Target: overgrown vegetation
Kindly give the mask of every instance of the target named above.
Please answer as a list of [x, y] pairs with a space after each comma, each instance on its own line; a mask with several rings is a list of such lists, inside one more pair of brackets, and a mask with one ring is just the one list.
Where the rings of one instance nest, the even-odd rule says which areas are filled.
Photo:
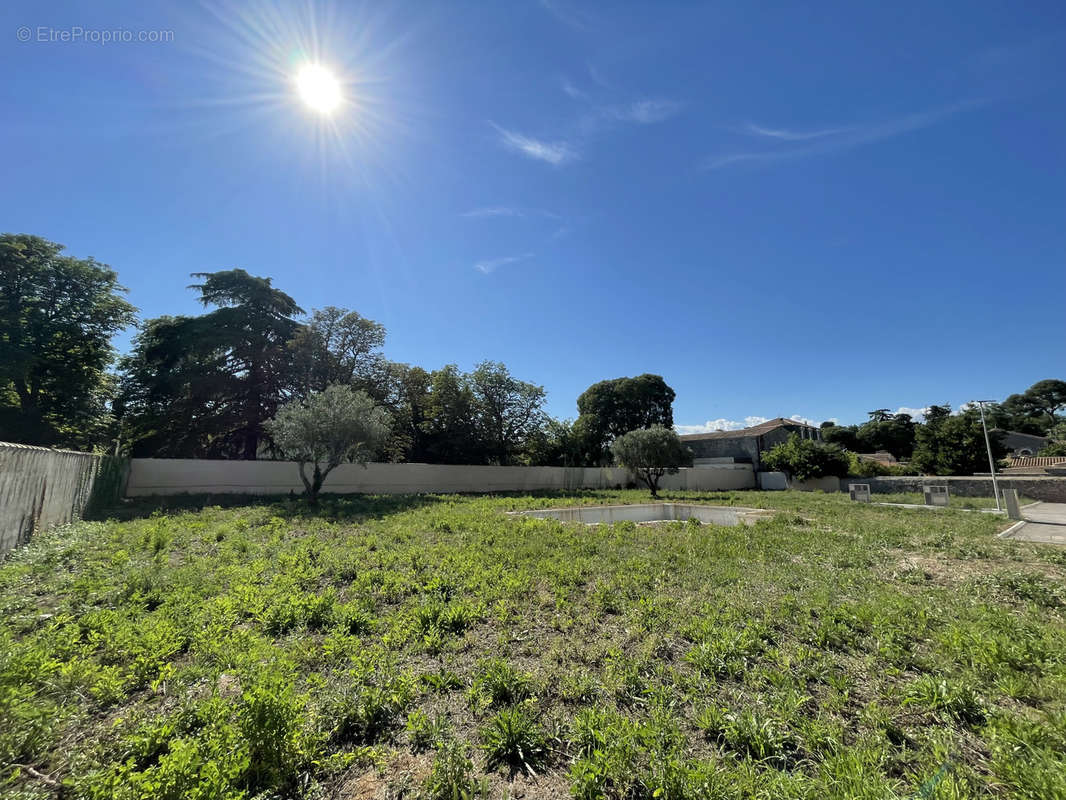
[[791, 434], [787, 440], [762, 453], [761, 459], [763, 468], [784, 472], [791, 478], [801, 481], [829, 476], [844, 477], [848, 475], [850, 464], [848, 455], [838, 445], [802, 438], [797, 434]]
[[990, 515], [954, 510], [928, 512], [852, 504], [842, 495], [782, 493], [670, 494], [671, 499], [780, 508], [775, 517], [748, 529], [689, 524], [585, 526], [504, 515], [512, 509], [643, 500], [636, 491], [493, 497], [323, 497], [317, 509], [300, 500], [257, 499], [253, 504], [198, 508], [196, 498], [174, 498], [164, 512], [142, 505], [121, 509], [123, 521], [81, 523], [43, 534], [0, 567], [0, 795], [22, 798], [480, 797], [575, 798], [1064, 798], [1066, 788], [1066, 553], [993, 536], [1003, 523]]

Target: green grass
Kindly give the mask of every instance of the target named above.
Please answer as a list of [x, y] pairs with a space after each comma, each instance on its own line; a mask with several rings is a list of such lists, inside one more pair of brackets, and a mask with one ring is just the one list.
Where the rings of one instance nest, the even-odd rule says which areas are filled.
[[554, 798], [1029, 798], [1066, 798], [1066, 550], [994, 538], [1006, 521], [950, 509], [939, 513], [853, 504], [844, 495], [740, 492], [714, 494], [670, 493], [664, 498], [781, 509], [773, 519], [740, 529], [689, 524], [584, 526], [504, 515], [507, 510], [590, 503], [647, 501], [643, 492], [582, 492], [533, 496], [325, 497], [316, 510], [292, 498], [199, 508], [197, 498], [172, 498], [161, 512], [144, 503], [116, 510], [121, 520], [81, 523], [42, 535], [0, 566], [0, 796], [23, 798]]

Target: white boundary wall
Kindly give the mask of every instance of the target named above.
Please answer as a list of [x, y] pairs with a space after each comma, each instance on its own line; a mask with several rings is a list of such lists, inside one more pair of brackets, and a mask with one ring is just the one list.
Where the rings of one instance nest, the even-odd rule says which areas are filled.
[[[627, 469], [619, 468], [585, 468], [411, 464], [407, 463], [371, 463], [365, 467], [355, 464], [343, 464], [329, 474], [321, 491], [331, 493], [463, 493], [614, 488], [632, 481]], [[190, 494], [284, 494], [305, 491], [295, 462], [182, 459], [136, 459], [131, 460], [126, 496]], [[683, 469], [678, 474], [663, 476], [661, 489], [710, 491], [753, 488], [756, 482], [751, 464], [722, 464]]]
[[89, 499], [102, 457], [90, 454], [5, 443], [0, 443], [0, 555], [28, 541], [34, 532], [79, 519]]

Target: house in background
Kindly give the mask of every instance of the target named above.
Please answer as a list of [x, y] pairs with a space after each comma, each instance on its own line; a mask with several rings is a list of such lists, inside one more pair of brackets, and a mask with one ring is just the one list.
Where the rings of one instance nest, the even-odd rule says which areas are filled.
[[1005, 475], [1029, 475], [1066, 476], [1066, 457], [1035, 457], [1020, 456], [1016, 457], [1009, 457], [1006, 461], [1006, 466], [1001, 472]]
[[1001, 429], [994, 429], [989, 431], [1001, 434], [1003, 443], [1010, 451], [1009, 455], [1014, 458], [1035, 456], [1043, 449], [1049, 445], [1051, 440], [1046, 437], [1031, 434], [1012, 431], [1005, 431]]
[[679, 438], [692, 452], [694, 466], [717, 463], [751, 463], [756, 471], [760, 471], [760, 453], [786, 441], [794, 433], [806, 439], [821, 441], [821, 431], [817, 427], [791, 419], [777, 418], [751, 427], [733, 431], [716, 431], [708, 433], [683, 435]]

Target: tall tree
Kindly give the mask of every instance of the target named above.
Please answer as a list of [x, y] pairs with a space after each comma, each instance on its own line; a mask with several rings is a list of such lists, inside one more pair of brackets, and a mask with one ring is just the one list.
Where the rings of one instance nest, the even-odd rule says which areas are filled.
[[[969, 475], [988, 471], [989, 467], [983, 427], [978, 412], [972, 409], [953, 416], [948, 406], [933, 406], [926, 413], [926, 423], [918, 427], [916, 434], [916, 444], [911, 463], [923, 473], [939, 475]], [[999, 431], [990, 431], [989, 440], [995, 460], [1006, 456], [1007, 448], [1003, 445]]]
[[288, 345], [293, 352], [293, 389], [298, 396], [304, 396], [311, 392], [320, 391], [333, 384], [344, 384], [366, 391], [380, 401], [384, 399], [388, 386], [387, 364], [380, 350], [384, 346], [386, 332], [384, 326], [353, 311], [332, 306], [313, 311], [307, 323], [299, 327]]
[[299, 326], [293, 317], [303, 312], [290, 296], [272, 286], [269, 278], [253, 276], [240, 268], [212, 273], [193, 273], [204, 282], [188, 287], [199, 291], [202, 304], [215, 309], [198, 317], [161, 318], [147, 321], [136, 339], [133, 352], [123, 362], [123, 408], [129, 419], [126, 428], [134, 440], [133, 453], [173, 456], [191, 455], [256, 458], [264, 437], [263, 422], [273, 416], [291, 379], [292, 350], [287, 345]]
[[859, 426], [853, 425], [844, 426], [835, 425], [822, 429], [822, 440], [852, 452], [865, 452], [865, 445], [859, 438]]
[[1066, 408], [1066, 381], [1055, 379], [1045, 379], [1035, 383], [1022, 394], [1022, 407], [1038, 420], [1044, 433], [1054, 427], [1063, 419], [1058, 413]]
[[427, 436], [427, 445], [428, 460], [434, 463], [475, 464], [488, 464], [487, 448], [484, 443], [475, 395], [469, 378], [454, 365], [448, 365], [432, 373], [428, 410], [423, 428]]
[[392, 461], [421, 463], [429, 461], [427, 426], [430, 412], [430, 392], [433, 375], [421, 367], [387, 361], [384, 368], [386, 380], [382, 405], [389, 411], [392, 421], [390, 433], [384, 449], [384, 456]]
[[644, 374], [633, 378], [625, 377], [597, 382], [581, 394], [577, 401], [579, 415], [576, 425], [585, 441], [586, 457], [590, 463], [604, 463], [610, 459], [610, 443], [616, 438], [630, 431], [659, 425], [669, 428], [673, 428], [672, 404], [676, 394], [659, 375]]
[[114, 382], [105, 372], [115, 356], [110, 340], [114, 334], [133, 322], [136, 310], [120, 295], [125, 292], [113, 270], [91, 258], [79, 259], [63, 255], [64, 246], [24, 233], [0, 235], [0, 439], [40, 445], [62, 445], [82, 448], [104, 443], [91, 434], [103, 425]]
[[505, 365], [497, 362], [485, 361], [478, 365], [469, 377], [479, 420], [479, 427], [492, 462], [503, 465], [512, 464], [533, 433], [542, 425], [544, 418], [542, 409], [546, 396], [544, 388], [512, 377]]
[[888, 451], [898, 459], [908, 459], [914, 450], [915, 430], [915, 423], [910, 415], [901, 413], [899, 414], [890, 414], [886, 417], [875, 417], [871, 414], [871, 420], [860, 426], [857, 431], [858, 443], [863, 452]]

